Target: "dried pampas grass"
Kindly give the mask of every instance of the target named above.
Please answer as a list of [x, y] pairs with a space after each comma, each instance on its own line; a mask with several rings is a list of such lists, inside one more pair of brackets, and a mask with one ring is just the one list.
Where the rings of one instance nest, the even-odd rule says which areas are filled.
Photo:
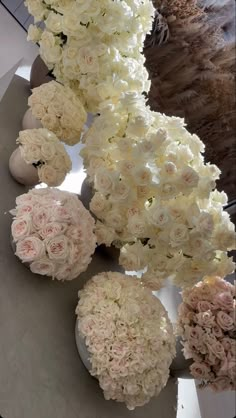
[[198, 134], [206, 145], [206, 160], [218, 165], [223, 172], [217, 188], [226, 190], [230, 200], [236, 198], [236, 145], [235, 136], [236, 132], [235, 87], [235, 39], [234, 26], [235, 8], [233, 0], [153, 0], [156, 8], [156, 18], [154, 23], [152, 35], [147, 38], [144, 51], [146, 58], [146, 64], [151, 80], [151, 89], [149, 95], [149, 103], [152, 109], [171, 115], [184, 117], [188, 125], [189, 130]]

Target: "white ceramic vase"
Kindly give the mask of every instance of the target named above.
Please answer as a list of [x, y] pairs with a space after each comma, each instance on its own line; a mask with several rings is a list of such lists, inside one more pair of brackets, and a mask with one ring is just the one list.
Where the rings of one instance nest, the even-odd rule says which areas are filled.
[[33, 165], [29, 164], [27, 164], [21, 155], [20, 147], [18, 147], [12, 154], [9, 160], [9, 170], [13, 178], [19, 183], [28, 186], [34, 186], [39, 183], [39, 179], [37, 169]]
[[78, 327], [78, 319], [76, 320], [75, 331], [75, 338], [78, 351], [81, 359], [84, 365], [89, 372], [91, 369], [91, 363], [89, 359], [89, 355], [85, 342], [84, 338], [80, 335]]
[[42, 128], [42, 126], [41, 121], [35, 118], [32, 113], [31, 108], [29, 108], [25, 113], [23, 118], [22, 121], [22, 128], [23, 130], [30, 129], [35, 129]]

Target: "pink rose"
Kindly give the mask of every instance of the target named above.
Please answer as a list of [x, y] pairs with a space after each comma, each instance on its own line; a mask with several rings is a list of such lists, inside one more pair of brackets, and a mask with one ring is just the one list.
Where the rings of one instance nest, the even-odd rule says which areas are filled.
[[24, 205], [30, 202], [32, 203], [32, 202], [34, 198], [31, 194], [27, 193], [21, 195], [16, 197], [16, 204], [17, 206]]
[[210, 302], [206, 301], [199, 301], [197, 305], [197, 308], [199, 312], [204, 312], [213, 310], [212, 309], [212, 304]]
[[49, 276], [53, 276], [54, 274], [54, 266], [53, 262], [46, 257], [44, 257], [40, 259], [35, 261], [30, 264], [30, 269], [33, 273], [43, 275]]
[[206, 312], [201, 312], [197, 314], [196, 313], [196, 318], [197, 324], [203, 327], [205, 327], [209, 328], [213, 326], [215, 322], [214, 320], [215, 318], [212, 314], [212, 313], [208, 311]]
[[192, 307], [190, 308], [196, 309], [200, 298], [200, 294], [199, 296], [196, 292], [189, 294], [185, 301], [187, 304], [188, 305]]
[[47, 240], [46, 243], [46, 249], [48, 253], [49, 258], [53, 260], [59, 260], [61, 261], [66, 259], [68, 255], [69, 245], [69, 241], [67, 237], [63, 235], [59, 235], [55, 237]]
[[43, 242], [38, 238], [33, 236], [29, 236], [31, 237], [24, 238], [23, 240], [17, 242], [16, 247], [16, 255], [24, 262], [30, 262], [36, 260], [40, 258], [45, 254], [45, 250]]
[[188, 326], [189, 327], [185, 327], [185, 332], [188, 340], [198, 340], [199, 343], [202, 338], [203, 338], [204, 333], [203, 329], [199, 326], [192, 327]]
[[35, 208], [32, 214], [32, 218], [34, 227], [37, 229], [42, 229], [48, 222], [50, 218], [51, 212], [52, 211], [48, 208], [40, 207], [36, 209]]
[[219, 311], [218, 313], [217, 311], [216, 320], [217, 324], [225, 331], [229, 331], [233, 329], [234, 327], [234, 322], [232, 318], [227, 314], [223, 311]]
[[71, 280], [75, 277], [72, 277], [72, 267], [66, 263], [58, 267], [56, 271], [55, 272], [55, 278], [62, 281], [67, 280]]
[[83, 226], [81, 225], [72, 225], [70, 226], [69, 226], [66, 232], [67, 237], [73, 240], [74, 241], [82, 242], [86, 237], [86, 232]]
[[17, 217], [23, 216], [31, 213], [34, 211], [34, 204], [30, 202], [28, 203], [26, 203], [17, 207]]
[[211, 371], [210, 367], [208, 367], [203, 361], [202, 363], [194, 362], [190, 367], [191, 374], [192, 374], [195, 379], [207, 379], [209, 376], [210, 371]]
[[214, 304], [224, 310], [229, 311], [233, 311], [234, 301], [232, 294], [229, 292], [221, 292], [215, 296], [213, 300]]
[[231, 350], [232, 348], [232, 341], [233, 341], [232, 339], [228, 337], [224, 337], [221, 341], [222, 344], [226, 352]]
[[209, 386], [216, 392], [223, 391], [231, 389], [231, 383], [229, 378], [225, 376], [219, 376], [221, 377], [217, 377]]
[[218, 341], [217, 340], [214, 344], [210, 345], [208, 345], [209, 352], [210, 350], [216, 357], [220, 359], [224, 359], [225, 357], [225, 353], [223, 345]]
[[63, 206], [56, 206], [53, 210], [53, 216], [54, 216], [56, 221], [63, 221], [68, 222], [71, 218], [71, 213]]
[[66, 228], [66, 224], [55, 222], [50, 222], [46, 224], [39, 232], [40, 235], [43, 239], [52, 238], [63, 233], [64, 232]]
[[217, 338], [221, 338], [223, 337], [223, 333], [221, 327], [219, 327], [219, 325], [215, 323], [212, 328], [212, 334]]
[[32, 230], [32, 225], [31, 220], [29, 216], [23, 216], [25, 217], [18, 218], [14, 220], [11, 226], [11, 231], [13, 239], [15, 242], [26, 237], [26, 236], [30, 235], [30, 234]]

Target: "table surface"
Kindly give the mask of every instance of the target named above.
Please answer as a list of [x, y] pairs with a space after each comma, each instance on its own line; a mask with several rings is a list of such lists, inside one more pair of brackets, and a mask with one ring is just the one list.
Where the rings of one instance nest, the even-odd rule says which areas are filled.
[[77, 302], [77, 293], [87, 279], [97, 272], [105, 270], [112, 270], [116, 267], [113, 261], [103, 253], [96, 253], [86, 273], [76, 280], [66, 283], [54, 282], [33, 274], [14, 256], [10, 243], [10, 234], [11, 216], [7, 212], [15, 206], [15, 198], [26, 191], [25, 187], [18, 184], [12, 179], [8, 171], [8, 160], [15, 147], [15, 140], [21, 127], [21, 120], [26, 109], [29, 90], [28, 82], [16, 76], [0, 104], [0, 181], [1, 189], [0, 200], [0, 349], [0, 415], [4, 418], [112, 418], [175, 418], [177, 405], [177, 387], [175, 379], [170, 379], [166, 387], [159, 396], [147, 405], [132, 412], [128, 411], [123, 404], [105, 400], [96, 380], [90, 376], [80, 360], [75, 343], [75, 309]]

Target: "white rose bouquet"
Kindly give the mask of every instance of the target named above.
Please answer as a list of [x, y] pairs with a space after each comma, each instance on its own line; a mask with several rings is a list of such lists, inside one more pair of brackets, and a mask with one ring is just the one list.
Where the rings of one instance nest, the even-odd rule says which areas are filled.
[[32, 164], [37, 168], [40, 181], [45, 183], [49, 186], [59, 186], [64, 180], [67, 173], [71, 170], [72, 166], [71, 160], [64, 147], [55, 134], [44, 128], [37, 129], [30, 129], [19, 132], [19, 136], [16, 142], [20, 145], [21, 156], [27, 164]]
[[129, 409], [146, 404], [153, 396], [157, 396], [166, 384], [169, 376], [169, 368], [175, 355], [175, 340], [172, 327], [165, 309], [159, 300], [135, 278], [128, 278], [123, 274], [112, 272], [105, 272], [93, 277], [79, 293], [79, 301], [76, 311], [78, 318], [79, 331], [84, 339], [88, 350], [91, 367], [90, 373], [98, 379], [106, 400], [112, 399], [120, 402], [124, 402]]
[[65, 87], [55, 81], [50, 82], [32, 90], [32, 95], [28, 98], [28, 103], [35, 118], [41, 120], [42, 126], [55, 133], [57, 137], [69, 145], [73, 145], [79, 142], [83, 128], [87, 118], [87, 115], [82, 104], [77, 96], [69, 87]]
[[179, 308], [179, 332], [183, 339], [183, 351], [186, 358], [193, 360], [190, 370], [193, 377], [201, 381], [200, 387], [209, 387], [215, 391], [232, 390], [236, 390], [236, 342], [235, 338], [236, 334], [236, 312], [235, 287], [221, 278], [217, 277], [208, 277], [203, 282], [199, 283], [194, 287], [183, 292], [183, 302]]
[[142, 277], [142, 281], [154, 289], [158, 289], [165, 278], [173, 274], [175, 283], [179, 286], [190, 286], [209, 274], [226, 275], [233, 271], [234, 265], [231, 259], [227, 257], [227, 251], [235, 248], [235, 237], [234, 228], [227, 213], [223, 211], [223, 206], [227, 201], [227, 196], [214, 190], [220, 172], [216, 166], [204, 162], [202, 154], [205, 146], [196, 135], [191, 135], [186, 129], [182, 119], [153, 112], [146, 106], [144, 98], [129, 92], [121, 98], [119, 104], [105, 106], [83, 138], [85, 146], [81, 153], [89, 180], [93, 186], [95, 192], [90, 204], [90, 208], [97, 218], [96, 232], [98, 243], [109, 245], [113, 244], [120, 248], [120, 264], [128, 271], [146, 270]]
[[49, 276], [60, 281], [76, 279], [82, 272], [86, 271], [96, 247], [96, 239], [94, 233], [94, 221], [91, 215], [84, 207], [76, 195], [56, 189], [43, 188], [41, 189], [34, 189], [16, 198], [16, 208], [10, 212], [14, 217], [11, 228], [13, 240], [16, 245], [16, 256], [24, 263], [28, 263], [31, 271], [37, 274]]
[[28, 39], [40, 44], [40, 55], [57, 80], [63, 84], [68, 85], [76, 92], [88, 111], [96, 113], [101, 102], [108, 100], [114, 102], [118, 100], [121, 93], [128, 90], [136, 91], [141, 93], [149, 90], [150, 84], [148, 80], [148, 74], [144, 66], [144, 58], [141, 53], [146, 33], [151, 30], [154, 8], [150, 0], [121, 0], [117, 1], [107, 0], [66, 1], [38, 0], [26, 0], [29, 11], [34, 17], [35, 21], [44, 20], [46, 29], [43, 31], [32, 24], [29, 29]]

